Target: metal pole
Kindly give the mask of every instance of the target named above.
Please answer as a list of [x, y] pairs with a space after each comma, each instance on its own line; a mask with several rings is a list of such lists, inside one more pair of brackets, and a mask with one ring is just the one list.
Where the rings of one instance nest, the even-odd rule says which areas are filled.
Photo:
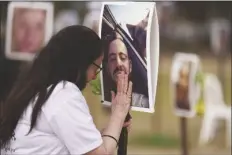
[[188, 151], [187, 138], [187, 119], [184, 117], [180, 117], [180, 125], [181, 137], [181, 141], [182, 155], [188, 155]]
[[[127, 151], [128, 137], [128, 132], [126, 127], [123, 127], [120, 135], [118, 147], [118, 152], [117, 152], [118, 154], [116, 155], [127, 155]], [[128, 113], [126, 117], [125, 122], [129, 121], [131, 119], [131, 115]]]

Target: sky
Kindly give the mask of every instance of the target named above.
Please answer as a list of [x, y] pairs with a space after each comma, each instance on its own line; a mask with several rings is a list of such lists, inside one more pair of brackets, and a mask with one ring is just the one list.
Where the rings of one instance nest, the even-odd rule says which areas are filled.
[[135, 25], [136, 24], [146, 17], [146, 16], [148, 12], [151, 8], [153, 3], [155, 2], [140, 2], [132, 3], [134, 2], [130, 2], [128, 3], [122, 3], [122, 5], [120, 5], [110, 4], [109, 7], [111, 11], [118, 23], [120, 23], [121, 22]]

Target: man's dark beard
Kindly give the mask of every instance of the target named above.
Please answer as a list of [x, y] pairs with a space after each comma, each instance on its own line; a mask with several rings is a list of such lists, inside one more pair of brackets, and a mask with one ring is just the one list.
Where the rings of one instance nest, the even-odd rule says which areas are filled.
[[126, 68], [123, 66], [119, 66], [118, 68], [117, 66], [113, 73], [114, 76], [117, 72], [122, 71], [123, 71], [127, 74]]

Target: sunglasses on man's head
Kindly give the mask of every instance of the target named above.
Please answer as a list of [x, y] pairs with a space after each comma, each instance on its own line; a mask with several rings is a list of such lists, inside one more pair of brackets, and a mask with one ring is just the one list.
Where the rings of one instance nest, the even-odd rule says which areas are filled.
[[97, 68], [98, 66], [97, 72], [96, 70], [96, 75], [100, 73], [102, 71], [102, 67], [93, 62], [93, 63]]

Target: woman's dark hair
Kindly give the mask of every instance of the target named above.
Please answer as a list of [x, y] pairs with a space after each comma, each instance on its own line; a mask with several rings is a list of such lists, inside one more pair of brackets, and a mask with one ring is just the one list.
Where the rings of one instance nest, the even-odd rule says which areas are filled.
[[[86, 72], [89, 66], [99, 57], [103, 54], [102, 45], [101, 39], [99, 37], [94, 31], [88, 28], [83, 26], [70, 26], [65, 28], [53, 36], [44, 48], [40, 52], [34, 61], [29, 71], [25, 77], [21, 80], [19, 80], [9, 95], [4, 103], [3, 112], [0, 124], [0, 147], [6, 146], [9, 141], [13, 135], [15, 129], [19, 120], [23, 113], [30, 103], [30, 101], [34, 100], [36, 95], [38, 95], [38, 99], [37, 99], [33, 109], [31, 120], [31, 127], [28, 133], [30, 133], [32, 129], [36, 123], [37, 117], [41, 111], [41, 108], [52, 92], [57, 84], [62, 81], [68, 81], [76, 84], [80, 90], [84, 89], [86, 85]], [[50, 86], [49, 92], [46, 90]]]

